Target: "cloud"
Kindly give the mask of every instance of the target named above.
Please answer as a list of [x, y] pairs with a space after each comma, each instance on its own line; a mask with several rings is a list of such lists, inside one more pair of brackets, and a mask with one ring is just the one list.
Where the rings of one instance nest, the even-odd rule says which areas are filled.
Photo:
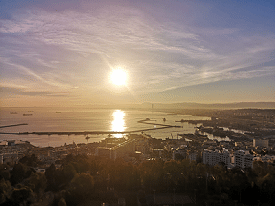
[[25, 91], [24, 89], [20, 89], [12, 87], [1, 87], [0, 89], [2, 98], [3, 96], [9, 96], [11, 97], [12, 96], [22, 95], [27, 96], [55, 96], [64, 97], [69, 95], [69, 93], [65, 92], [56, 92], [38, 91]]
[[[264, 75], [274, 75], [274, 67], [264, 67], [260, 65], [268, 61], [275, 48], [275, 41], [274, 36], [247, 35], [241, 28], [199, 28], [182, 23], [160, 21], [152, 15], [138, 9], [125, 6], [113, 6], [109, 5], [95, 10], [76, 11], [66, 10], [61, 12], [41, 10], [27, 10], [18, 14], [14, 14], [13, 18], [0, 20], [1, 26], [0, 31], [5, 37], [4, 51], [0, 55], [9, 59], [3, 63], [16, 68], [37, 80], [37, 84], [41, 83], [52, 90], [68, 91], [73, 88], [78, 87], [96, 88], [107, 87], [99, 79], [105, 78], [99, 75], [99, 70], [105, 70], [116, 65], [124, 65], [130, 72], [132, 80], [129, 87], [134, 92], [160, 92], [188, 86], [202, 84], [211, 82], [241, 78], [251, 78]], [[57, 51], [55, 56], [50, 54], [52, 50]], [[92, 61], [88, 58], [99, 56]]]

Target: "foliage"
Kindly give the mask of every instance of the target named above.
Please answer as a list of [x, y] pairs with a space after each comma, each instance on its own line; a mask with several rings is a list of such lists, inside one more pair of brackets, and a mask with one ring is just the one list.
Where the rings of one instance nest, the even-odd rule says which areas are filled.
[[[274, 167], [259, 161], [253, 163], [253, 168], [247, 168], [243, 170], [239, 168], [228, 169], [220, 164], [212, 167], [194, 161], [190, 162], [188, 159], [164, 161], [160, 159], [144, 161], [138, 165], [123, 160], [119, 158], [115, 160], [101, 157], [89, 157], [85, 155], [68, 155], [62, 162], [62, 167], [58, 170], [53, 163], [43, 174], [36, 173], [30, 167], [28, 161], [22, 160], [21, 163], [15, 165], [9, 176], [9, 172], [2, 164], [0, 167], [0, 174], [4, 174], [0, 180], [0, 201], [13, 203], [29, 201], [34, 193], [37, 197], [47, 191], [51, 191], [59, 195], [55, 195], [55, 201], [54, 205], [75, 205], [86, 199], [99, 200], [107, 200], [114, 201], [116, 197], [115, 191], [131, 191], [136, 192], [142, 190], [144, 194], [151, 194], [154, 192], [167, 192], [186, 193], [192, 196], [196, 193], [198, 199], [207, 201], [214, 204], [231, 203], [235, 200], [248, 205], [259, 200], [262, 202], [270, 202], [274, 201], [275, 187], [275, 171]], [[12, 186], [18, 187], [12, 190]]]
[[25, 179], [23, 183], [35, 192], [38, 193], [41, 191], [42, 193], [46, 188], [47, 184], [47, 180], [44, 174], [40, 173], [33, 173], [26, 179]]
[[19, 163], [17, 164], [15, 164], [12, 171], [11, 172], [11, 178], [10, 180], [12, 185], [14, 185], [21, 182], [22, 181], [26, 178], [27, 178], [33, 173], [35, 173], [35, 170], [31, 168], [26, 166], [26, 165]]
[[19, 161], [20, 163], [30, 167], [35, 167], [39, 165], [40, 163], [41, 165], [41, 163], [35, 155], [36, 154], [31, 154], [33, 155], [27, 155], [20, 159]]
[[5, 202], [6, 199], [11, 191], [11, 185], [9, 181], [4, 179], [5, 178], [0, 178], [0, 204], [4, 202]]
[[27, 201], [30, 196], [31, 196], [32, 192], [32, 190], [28, 187], [24, 187], [17, 189], [15, 188], [12, 192], [11, 196], [11, 200], [16, 203], [21, 203]]

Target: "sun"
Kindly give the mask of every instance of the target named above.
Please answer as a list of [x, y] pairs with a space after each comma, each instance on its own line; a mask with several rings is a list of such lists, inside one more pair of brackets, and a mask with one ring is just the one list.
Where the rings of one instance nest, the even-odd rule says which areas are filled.
[[119, 86], [126, 85], [127, 78], [127, 74], [125, 70], [118, 68], [120, 69], [115, 69], [111, 72], [110, 77], [111, 82], [115, 85], [121, 85]]

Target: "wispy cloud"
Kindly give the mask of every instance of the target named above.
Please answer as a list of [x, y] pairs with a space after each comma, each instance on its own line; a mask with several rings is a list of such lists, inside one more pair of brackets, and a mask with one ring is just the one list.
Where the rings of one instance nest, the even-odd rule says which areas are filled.
[[[0, 57], [1, 62], [10, 67], [13, 71], [17, 70], [21, 71], [21, 78], [19, 77], [7, 78], [3, 77], [3, 78], [0, 85], [3, 87], [10, 88], [18, 89], [26, 92], [31, 91], [31, 92], [36, 91], [42, 90], [45, 91], [51, 91], [52, 93], [57, 92], [68, 90], [73, 88], [71, 85], [56, 81], [54, 77], [56, 75], [47, 73], [48, 74], [43, 74], [42, 78], [42, 74], [38, 74], [32, 70], [24, 66], [10, 62], [9, 61], [8, 59]], [[31, 78], [26, 78], [29, 76]], [[40, 85], [38, 86], [35, 85]]]
[[[71, 11], [53, 12], [40, 10], [36, 11], [28, 11], [14, 16], [13, 20], [0, 20], [1, 26], [0, 31], [7, 39], [4, 49], [12, 45], [16, 49], [9, 49], [7, 53], [0, 52], [2, 56], [8, 56], [9, 60], [3, 63], [16, 68], [37, 80], [37, 84], [41, 83], [63, 91], [79, 86], [88, 80], [87, 73], [89, 66], [94, 79], [105, 78], [96, 76], [99, 70], [105, 70], [114, 65], [124, 65], [130, 70], [130, 74], [138, 74], [131, 76], [130, 89], [137, 92], [164, 91], [187, 86], [237, 78], [250, 78], [265, 75], [275, 75], [274, 67], [264, 67], [260, 64], [269, 61], [270, 53], [275, 50], [275, 38], [271, 34], [267, 37], [259, 36], [248, 36], [239, 28], [199, 28], [188, 26], [182, 23], [161, 22], [144, 12], [134, 8], [115, 6], [109, 6], [93, 11]], [[60, 53], [55, 58], [47, 56], [52, 46], [56, 50], [60, 49]], [[15, 62], [16, 57], [22, 60], [28, 59], [28, 65], [35, 64], [36, 68]], [[20, 46], [19, 41], [31, 48], [28, 52], [24, 53], [26, 47]], [[88, 59], [97, 55], [102, 57], [93, 61]], [[107, 86], [98, 82], [97, 88]], [[67, 52], [69, 56], [62, 56], [62, 52]], [[66, 64], [70, 58], [70, 64]], [[45, 68], [42, 72], [40, 68]]]

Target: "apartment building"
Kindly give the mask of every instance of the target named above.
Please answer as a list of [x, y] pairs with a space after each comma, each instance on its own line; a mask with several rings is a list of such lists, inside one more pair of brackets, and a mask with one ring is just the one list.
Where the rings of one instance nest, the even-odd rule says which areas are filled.
[[229, 151], [225, 149], [221, 150], [213, 150], [205, 149], [203, 152], [202, 157], [203, 155], [203, 163], [206, 164], [213, 166], [222, 162], [228, 167], [230, 165], [231, 161], [231, 156], [232, 156]]
[[243, 169], [248, 167], [252, 168], [253, 162], [253, 158], [255, 157], [248, 152], [250, 151], [238, 150], [234, 152], [233, 161], [234, 162], [232, 162], [235, 167], [238, 167], [243, 168]]

